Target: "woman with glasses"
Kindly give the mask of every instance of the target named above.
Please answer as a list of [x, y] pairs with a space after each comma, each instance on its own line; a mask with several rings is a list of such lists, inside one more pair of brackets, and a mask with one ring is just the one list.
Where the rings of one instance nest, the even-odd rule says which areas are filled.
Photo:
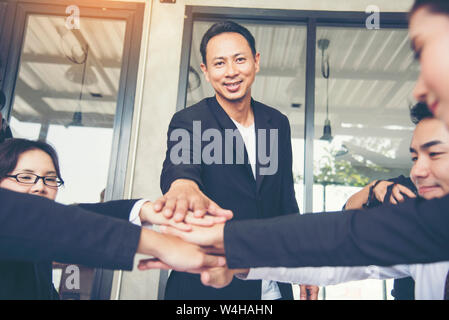
[[44, 142], [21, 139], [9, 139], [0, 145], [0, 187], [8, 189], [13, 191], [32, 194], [55, 200], [58, 190], [64, 183], [61, 177], [57, 155], [55, 151], [51, 146]]
[[[0, 187], [17, 192], [31, 194], [53, 200], [57, 197], [58, 190], [64, 183], [61, 177], [57, 154], [53, 148], [45, 142], [20, 139], [8, 139], [0, 145]], [[59, 297], [52, 283], [52, 261], [35, 263], [16, 261], [0, 261], [0, 296], [10, 299], [58, 299]]]
[[[58, 190], [64, 183], [61, 175], [56, 151], [47, 143], [40, 141], [34, 141], [23, 139], [6, 139], [0, 146], [0, 188], [22, 193], [26, 193], [46, 198], [50, 200], [55, 200]], [[31, 262], [4, 260], [0, 258], [0, 299], [58, 299], [59, 297], [52, 283], [52, 261]], [[131, 220], [136, 219], [145, 224], [168, 224], [181, 229], [189, 228], [187, 225], [170, 221], [160, 214], [155, 214], [150, 201], [124, 200], [119, 200], [100, 204], [79, 204], [83, 209], [121, 219], [126, 215]], [[194, 252], [188, 252], [192, 245], [188, 244], [182, 244], [180, 240], [172, 238], [163, 238], [163, 243], [158, 244], [154, 241], [154, 245], [167, 254], [171, 251], [179, 257], [185, 255], [184, 261]], [[204, 225], [210, 225], [216, 222], [222, 222], [224, 218], [216, 217], [208, 217], [208, 219], [198, 219], [191, 217], [189, 223]], [[48, 230], [48, 221], [44, 218], [35, 222], [37, 230]], [[173, 248], [183, 249], [183, 253], [174, 252]], [[131, 209], [136, 212], [136, 216], [132, 219]], [[27, 233], [16, 236], [27, 238]], [[30, 207], [30, 214], [36, 208]], [[109, 240], [103, 245], [107, 248]], [[72, 228], [81, 228], [77, 224]]]

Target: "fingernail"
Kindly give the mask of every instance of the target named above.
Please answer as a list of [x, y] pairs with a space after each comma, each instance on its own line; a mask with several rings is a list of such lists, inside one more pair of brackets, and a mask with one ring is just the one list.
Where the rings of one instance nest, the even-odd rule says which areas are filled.
[[194, 212], [195, 217], [202, 218], [204, 215], [203, 211], [199, 210], [198, 210]]
[[181, 226], [182, 230], [187, 231], [191, 231], [192, 229], [192, 227], [191, 226], [186, 224], [187, 225], [183, 225]]

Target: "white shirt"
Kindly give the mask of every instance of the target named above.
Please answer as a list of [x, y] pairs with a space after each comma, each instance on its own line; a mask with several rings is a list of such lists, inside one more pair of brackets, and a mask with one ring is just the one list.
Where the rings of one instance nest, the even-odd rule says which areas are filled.
[[255, 127], [254, 123], [248, 127], [245, 127], [236, 121], [231, 118], [231, 119], [234, 123], [239, 131], [239, 132], [242, 137], [247, 151], [249, 162], [251, 166], [254, 179], [256, 176], [256, 138]]
[[[239, 132], [242, 137], [247, 151], [249, 162], [251, 166], [253, 174], [254, 180], [256, 176], [256, 135], [254, 122], [250, 127], [245, 127], [233, 119], [231, 119], [234, 123], [239, 131]], [[282, 296], [280, 292], [279, 288], [276, 282], [272, 281], [262, 280], [262, 289], [261, 300], [271, 300], [280, 299]]]
[[147, 199], [141, 199], [135, 203], [132, 209], [129, 217], [129, 221], [134, 224], [139, 226], [143, 226], [142, 225], [139, 215], [140, 211], [142, 207], [145, 202], [150, 201]]
[[252, 268], [245, 279], [249, 280], [254, 279], [269, 279], [284, 282], [289, 282], [302, 283], [321, 286], [332, 285], [345, 282], [368, 279], [385, 279], [411, 277], [415, 280], [415, 300], [440, 300], [444, 299], [445, 282], [449, 267], [449, 261], [436, 263], [405, 265], [397, 265], [389, 267], [370, 266], [366, 267], [317, 267], [295, 268]]

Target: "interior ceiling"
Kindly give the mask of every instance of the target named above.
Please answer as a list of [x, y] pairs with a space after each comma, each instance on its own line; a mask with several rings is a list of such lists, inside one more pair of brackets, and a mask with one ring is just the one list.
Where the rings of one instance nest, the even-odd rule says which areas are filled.
[[[38, 15], [29, 15], [20, 63], [19, 74], [16, 85], [14, 106], [12, 115], [20, 121], [66, 125], [72, 122], [74, 113], [81, 111], [83, 115], [82, 122], [83, 126], [98, 127], [112, 127], [115, 113], [122, 58], [126, 21], [89, 18], [80, 18], [80, 29], [69, 30], [65, 26], [65, 17]], [[85, 52], [88, 52], [84, 81], [84, 87], [82, 84]]]
[[[317, 27], [317, 39], [327, 39], [331, 42], [324, 54], [329, 56], [330, 69], [329, 86], [329, 117], [332, 127], [332, 135], [343, 141], [350, 151], [344, 158], [357, 165], [357, 161], [351, 156], [356, 153], [365, 159], [384, 167], [401, 169], [410, 167], [409, 145], [414, 126], [409, 119], [408, 108], [411, 103], [411, 93], [419, 72], [419, 65], [414, 61], [408, 38], [406, 29], [392, 29], [370, 30], [359, 28]], [[244, 24], [256, 38], [256, 50], [261, 53], [260, 71], [252, 88], [252, 94], [255, 99], [276, 108], [289, 117], [292, 128], [292, 137], [303, 139], [304, 135], [305, 73], [306, 51], [306, 26], [262, 24]], [[194, 25], [191, 58], [191, 65], [200, 75], [201, 85], [188, 93], [188, 106], [207, 96], [214, 95], [213, 90], [201, 74], [199, 46], [202, 36], [213, 22], [197, 21]], [[326, 116], [326, 80], [321, 73], [321, 52], [317, 45], [316, 51], [315, 112], [315, 138], [321, 137]], [[300, 105], [295, 109], [292, 104]]]

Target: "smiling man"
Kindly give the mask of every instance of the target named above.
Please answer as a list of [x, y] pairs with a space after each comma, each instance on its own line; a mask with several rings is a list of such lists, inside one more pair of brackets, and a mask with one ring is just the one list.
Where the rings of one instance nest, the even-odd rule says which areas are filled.
[[449, 193], [449, 135], [443, 124], [439, 120], [433, 119], [424, 119], [417, 125], [410, 148], [412, 159], [414, 163], [411, 172], [411, 178], [417, 189], [420, 196], [428, 200], [441, 197]]
[[[204, 35], [200, 47], [202, 58], [201, 68], [206, 79], [214, 89], [215, 95], [177, 113], [173, 117], [169, 127], [167, 152], [161, 176], [161, 187], [164, 197], [159, 203], [163, 203], [164, 211], [181, 215], [199, 199], [239, 213], [234, 216], [233, 220], [260, 219], [299, 212], [294, 191], [290, 126], [287, 117], [275, 109], [253, 100], [251, 96], [251, 88], [259, 69], [260, 54], [256, 52], [255, 40], [249, 31], [242, 26], [233, 22], [227, 21], [214, 24]], [[166, 299], [293, 299], [291, 286], [268, 281], [258, 281], [246, 282], [236, 279], [226, 288], [219, 290], [202, 285], [199, 276], [173, 271], [167, 283]]]

